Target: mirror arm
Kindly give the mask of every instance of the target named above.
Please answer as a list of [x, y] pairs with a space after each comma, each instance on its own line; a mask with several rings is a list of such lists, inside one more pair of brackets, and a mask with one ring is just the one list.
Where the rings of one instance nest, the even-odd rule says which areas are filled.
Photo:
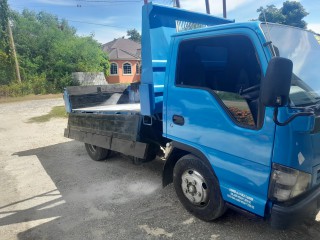
[[285, 126], [295, 119], [296, 117], [305, 116], [310, 116], [314, 115], [314, 112], [301, 112], [294, 115], [289, 118], [284, 122], [279, 122], [278, 119], [278, 107], [276, 107], [274, 108], [273, 121], [279, 126]]

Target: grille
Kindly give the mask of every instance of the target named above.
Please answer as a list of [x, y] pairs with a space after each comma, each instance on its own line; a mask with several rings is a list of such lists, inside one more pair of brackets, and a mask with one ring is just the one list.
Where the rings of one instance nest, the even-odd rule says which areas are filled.
[[176, 23], [176, 31], [178, 32], [182, 32], [195, 29], [204, 28], [209, 26], [207, 25], [194, 22], [183, 21], [177, 20]]

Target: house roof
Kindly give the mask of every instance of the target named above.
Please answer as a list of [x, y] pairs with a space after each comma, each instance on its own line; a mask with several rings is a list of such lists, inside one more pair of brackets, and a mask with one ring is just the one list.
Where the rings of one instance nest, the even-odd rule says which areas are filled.
[[119, 38], [107, 43], [102, 45], [102, 50], [108, 53], [110, 61], [111, 60], [122, 60], [120, 59], [127, 60], [134, 60], [141, 59], [141, 44], [135, 42], [129, 39], [127, 39]]

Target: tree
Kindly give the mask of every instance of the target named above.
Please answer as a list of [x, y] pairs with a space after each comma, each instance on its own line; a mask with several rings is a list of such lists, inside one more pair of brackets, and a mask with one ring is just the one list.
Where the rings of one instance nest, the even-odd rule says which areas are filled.
[[22, 71], [22, 76], [24, 80], [31, 80], [40, 76], [45, 78], [48, 86], [50, 86], [49, 92], [60, 91], [65, 87], [72, 84], [71, 77], [71, 72], [101, 72], [108, 73], [109, 62], [106, 53], [102, 51], [100, 44], [90, 36], [86, 37], [80, 37], [76, 35], [76, 30], [68, 24], [67, 20], [60, 20], [55, 16], [45, 12], [36, 13], [28, 10], [24, 10], [21, 14], [14, 11], [13, 15], [14, 24], [13, 29], [17, 52], [20, 57], [20, 64]]
[[307, 16], [309, 13], [307, 13], [305, 9], [300, 2], [294, 1], [286, 1], [280, 9], [276, 8], [275, 5], [267, 5], [267, 8], [261, 7], [256, 11], [260, 13], [259, 16], [259, 20], [261, 21], [265, 21], [265, 20], [269, 22], [278, 23], [306, 29], [305, 28], [307, 27], [307, 23], [302, 19]]
[[11, 54], [10, 45], [8, 26], [9, 16], [10, 13], [8, 5], [7, 0], [0, 0], [0, 85], [3, 85], [8, 83], [11, 82], [14, 77], [13, 59]]
[[285, 24], [288, 25], [289, 25], [302, 28], [306, 28], [307, 27], [307, 23], [303, 20], [302, 19], [308, 15], [308, 14], [300, 2], [292, 1], [287, 1], [283, 3], [282, 12], [285, 17]]
[[0, 42], [0, 49], [6, 53], [7, 54], [11, 53], [10, 52], [10, 46], [8, 28], [9, 10], [8, 3], [7, 5], [7, 0], [0, 0]]
[[141, 36], [139, 32], [135, 29], [130, 29], [132, 30], [127, 30], [127, 36], [129, 36], [129, 40], [130, 39], [136, 42], [140, 43], [141, 41]]
[[264, 22], [265, 21], [276, 23], [284, 24], [285, 20], [285, 16], [282, 14], [281, 9], [276, 8], [275, 5], [267, 5], [267, 7], [265, 8], [261, 7], [256, 11], [261, 13], [259, 15], [259, 20]]

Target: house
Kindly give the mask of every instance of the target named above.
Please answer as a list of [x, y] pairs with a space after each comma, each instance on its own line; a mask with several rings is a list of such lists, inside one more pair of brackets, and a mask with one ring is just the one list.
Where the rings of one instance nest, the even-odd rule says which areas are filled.
[[110, 73], [107, 78], [108, 84], [117, 83], [129, 83], [136, 82], [140, 81], [141, 71], [141, 44], [140, 44], [129, 39], [119, 38], [107, 43], [102, 46], [103, 51], [107, 52], [109, 56], [110, 66]]

